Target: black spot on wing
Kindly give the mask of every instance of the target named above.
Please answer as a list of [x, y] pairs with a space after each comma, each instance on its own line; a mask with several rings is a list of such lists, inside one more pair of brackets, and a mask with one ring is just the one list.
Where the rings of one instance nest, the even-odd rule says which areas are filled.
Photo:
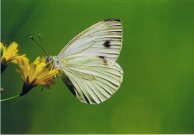
[[110, 41], [105, 41], [103, 45], [104, 45], [104, 47], [108, 48], [112, 45], [110, 45]]
[[121, 22], [121, 20], [120, 19], [112, 18], [110, 19], [104, 19], [104, 21], [116, 21]]
[[106, 57], [102, 56], [99, 56], [99, 58], [104, 59]]
[[103, 63], [106, 65], [107, 65], [107, 61], [104, 56], [99, 56], [99, 58], [103, 59]]

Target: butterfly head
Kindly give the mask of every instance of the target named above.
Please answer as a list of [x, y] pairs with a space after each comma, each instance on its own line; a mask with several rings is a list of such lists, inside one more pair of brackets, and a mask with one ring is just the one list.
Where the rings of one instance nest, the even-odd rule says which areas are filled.
[[48, 63], [52, 63], [53, 62], [53, 58], [51, 56], [47, 56], [45, 57], [47, 62]]
[[60, 67], [60, 63], [58, 57], [56, 56], [50, 56], [46, 57], [47, 64], [48, 63], [52, 65], [56, 68], [59, 68]]

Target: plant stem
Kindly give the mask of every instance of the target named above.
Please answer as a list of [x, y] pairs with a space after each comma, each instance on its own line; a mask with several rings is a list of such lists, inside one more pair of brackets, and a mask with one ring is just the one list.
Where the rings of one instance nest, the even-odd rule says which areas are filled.
[[19, 93], [18, 95], [13, 96], [8, 98], [2, 99], [1, 102], [2, 102], [14, 99], [20, 97]]

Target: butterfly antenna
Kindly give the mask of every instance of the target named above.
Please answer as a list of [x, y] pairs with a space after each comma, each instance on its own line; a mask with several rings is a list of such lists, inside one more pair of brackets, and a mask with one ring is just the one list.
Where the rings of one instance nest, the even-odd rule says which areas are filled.
[[44, 45], [41, 37], [42, 37], [41, 33], [39, 33], [38, 36], [39, 42], [43, 45]]
[[[41, 45], [45, 45], [42, 39], [42, 36], [40, 32], [38, 35], [39, 44], [40, 42]], [[47, 52], [47, 56], [48, 54], [49, 53], [45, 50], [47, 49], [43, 49]]]
[[41, 45], [33, 36], [30, 36], [30, 39], [35, 42], [38, 47], [43, 50], [43, 51], [48, 57], [48, 53]]

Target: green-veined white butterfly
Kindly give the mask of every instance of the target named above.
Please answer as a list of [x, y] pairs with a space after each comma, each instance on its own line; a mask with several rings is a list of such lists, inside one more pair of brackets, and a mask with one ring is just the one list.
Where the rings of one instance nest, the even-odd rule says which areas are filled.
[[122, 25], [120, 19], [106, 19], [95, 24], [90, 27], [79, 34], [70, 41], [66, 45], [57, 56], [49, 57], [48, 60], [52, 61], [53, 65], [61, 71], [63, 80], [72, 93], [82, 102], [90, 104], [98, 104], [108, 99], [118, 90], [123, 79], [123, 72], [121, 67], [116, 62], [121, 50], [122, 44]]

